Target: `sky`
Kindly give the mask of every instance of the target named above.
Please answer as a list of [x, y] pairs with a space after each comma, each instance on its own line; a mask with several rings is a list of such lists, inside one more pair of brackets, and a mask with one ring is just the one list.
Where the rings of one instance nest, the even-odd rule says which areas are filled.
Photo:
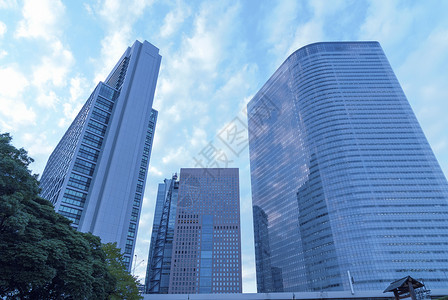
[[98, 82], [104, 80], [124, 51], [136, 40], [147, 40], [160, 49], [162, 61], [153, 106], [159, 113], [136, 246], [135, 275], [144, 280], [158, 183], [184, 167], [198, 167], [197, 162], [207, 150], [216, 149], [226, 160], [214, 161], [221, 167], [238, 167], [240, 171], [243, 277], [243, 292], [256, 292], [255, 268], [249, 162], [247, 135], [241, 136], [237, 148], [227, 147], [225, 131], [228, 126], [246, 127], [245, 106], [286, 58], [294, 51], [310, 43], [322, 41], [374, 40], [380, 42], [431, 145], [444, 172], [448, 174], [448, 20], [448, 1], [339, 0], [303, 1], [296, 0], [272, 1], [255, 0], [237, 1], [188, 1], [102, 0], [80, 1], [40, 0], [0, 0], [0, 133], [9, 132], [16, 147], [24, 147], [35, 160], [31, 166], [33, 173], [42, 174], [49, 156]]

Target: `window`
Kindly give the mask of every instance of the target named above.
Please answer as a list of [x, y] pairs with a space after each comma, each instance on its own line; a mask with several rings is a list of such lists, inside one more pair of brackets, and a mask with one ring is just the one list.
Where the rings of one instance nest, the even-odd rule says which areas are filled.
[[88, 124], [87, 129], [99, 135], [104, 136], [105, 132], [106, 132], [107, 126], [96, 121], [92, 119], [93, 120], [90, 120]]
[[134, 243], [132, 239], [127, 239], [125, 247], [125, 253], [130, 254], [131, 254], [132, 250], [133, 244]]
[[58, 212], [62, 215], [73, 221], [74, 224], [78, 225], [79, 223], [80, 217], [81, 219], [82, 210], [77, 209], [61, 205]]
[[76, 159], [73, 170], [91, 176], [93, 173], [95, 168], [95, 164], [90, 163], [86, 161], [80, 159]]
[[103, 96], [105, 98], [113, 101], [115, 97], [115, 91], [111, 88], [104, 85], [101, 85], [99, 93], [99, 95]]
[[109, 101], [104, 99], [105, 98], [98, 97], [95, 105], [96, 105], [101, 108], [109, 112], [111, 112], [113, 107], [113, 103]]
[[142, 180], [138, 180], [137, 187], [136, 191], [140, 193], [142, 193], [143, 189], [143, 182]]
[[137, 222], [137, 221], [139, 210], [138, 208], [132, 208], [131, 221], [133, 221]]
[[70, 176], [68, 183], [68, 186], [70, 186], [86, 191], [89, 189], [91, 179], [77, 174], [72, 173]]
[[96, 162], [98, 158], [100, 152], [92, 148], [88, 147], [84, 145], [81, 145], [79, 151], [78, 155], [86, 159]]
[[62, 202], [75, 205], [81, 207], [83, 207], [87, 196], [87, 194], [80, 192], [67, 188], [62, 199]]
[[109, 119], [110, 117], [109, 113], [106, 112], [96, 107], [95, 106], [92, 112], [92, 118], [106, 124], [108, 124]]
[[102, 140], [102, 138], [95, 135], [89, 132], [86, 132], [84, 136], [83, 141], [84, 143], [98, 148], [101, 148], [103, 138]]

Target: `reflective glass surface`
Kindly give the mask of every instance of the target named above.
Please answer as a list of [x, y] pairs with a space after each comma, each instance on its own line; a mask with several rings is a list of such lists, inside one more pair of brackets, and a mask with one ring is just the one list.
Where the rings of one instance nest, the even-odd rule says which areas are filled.
[[338, 43], [317, 43], [299, 49], [289, 57], [248, 104], [248, 114], [258, 292], [292, 291], [350, 290], [349, 271], [355, 290], [384, 289], [390, 282], [408, 275], [423, 280], [429, 289], [447, 287], [448, 257], [448, 183], [378, 42], [342, 42]]

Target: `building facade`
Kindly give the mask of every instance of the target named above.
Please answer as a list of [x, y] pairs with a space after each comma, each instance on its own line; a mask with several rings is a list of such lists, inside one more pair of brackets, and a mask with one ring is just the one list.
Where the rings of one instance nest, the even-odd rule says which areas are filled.
[[83, 232], [90, 232], [100, 237], [103, 243], [116, 242], [118, 247], [122, 249], [126, 263], [129, 269], [133, 255], [139, 219], [157, 116], [157, 111], [152, 109], [153, 100], [161, 58], [156, 47], [147, 42], [141, 43], [137, 41], [127, 49], [105, 81], [99, 83], [49, 158], [40, 182], [41, 196], [51, 201], [54, 205], [57, 212], [72, 220], [72, 226]]
[[145, 294], [167, 294], [169, 290], [169, 285], [171, 265], [175, 224], [177, 202], [178, 200], [179, 182], [177, 179], [177, 173], [170, 179], [165, 179], [164, 182], [159, 184], [156, 202], [150, 246], [145, 283]]
[[180, 170], [179, 191], [176, 212], [173, 248], [170, 274], [169, 293], [179, 294], [216, 293], [242, 293], [241, 252], [241, 240], [239, 194], [239, 171], [235, 168], [184, 168]]
[[448, 286], [448, 183], [402, 90], [380, 45], [376, 42], [335, 42], [311, 44], [296, 51], [286, 60], [248, 104], [248, 120], [258, 292], [382, 290], [391, 282], [408, 275], [423, 280], [429, 289], [439, 289]]

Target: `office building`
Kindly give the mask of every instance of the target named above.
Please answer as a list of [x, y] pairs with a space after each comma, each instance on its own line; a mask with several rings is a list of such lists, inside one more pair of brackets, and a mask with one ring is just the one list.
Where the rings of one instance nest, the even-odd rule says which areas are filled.
[[169, 291], [171, 293], [242, 293], [241, 255], [240, 213], [239, 198], [239, 170], [235, 168], [183, 168], [180, 172], [179, 194], [176, 212], [175, 229]]
[[254, 221], [257, 285], [258, 292], [364, 291], [385, 289], [390, 282], [408, 275], [423, 280], [428, 289], [439, 289], [448, 286], [448, 183], [439, 165], [379, 43], [375, 42], [331, 42], [312, 44], [297, 50], [286, 60], [248, 104], [248, 123]]
[[116, 242], [118, 247], [123, 251], [126, 265], [130, 268], [137, 232], [140, 213], [157, 116], [157, 111], [152, 109], [152, 105], [161, 58], [156, 47], [147, 42], [141, 43], [137, 41], [127, 49], [104, 82], [99, 83], [49, 158], [41, 179], [41, 196], [51, 201], [54, 205], [56, 211], [73, 221], [72, 226], [83, 232], [90, 232], [100, 237], [103, 243]]
[[[239, 200], [239, 171], [235, 168], [182, 168], [180, 174], [177, 191], [177, 177], [160, 185], [157, 199], [154, 223], [155, 228], [152, 233], [146, 284], [148, 293], [192, 294], [217, 293], [242, 293], [240, 213]], [[174, 235], [171, 239], [171, 230], [173, 213], [175, 213], [174, 224]], [[170, 271], [165, 270], [171, 257]], [[169, 282], [167, 287], [166, 280], [169, 274]]]
[[178, 198], [179, 182], [177, 179], [177, 173], [170, 179], [166, 179], [158, 185], [158, 190], [151, 237], [150, 248], [148, 258], [145, 286], [145, 294], [167, 294], [169, 290], [169, 285], [174, 234], [177, 202]]

